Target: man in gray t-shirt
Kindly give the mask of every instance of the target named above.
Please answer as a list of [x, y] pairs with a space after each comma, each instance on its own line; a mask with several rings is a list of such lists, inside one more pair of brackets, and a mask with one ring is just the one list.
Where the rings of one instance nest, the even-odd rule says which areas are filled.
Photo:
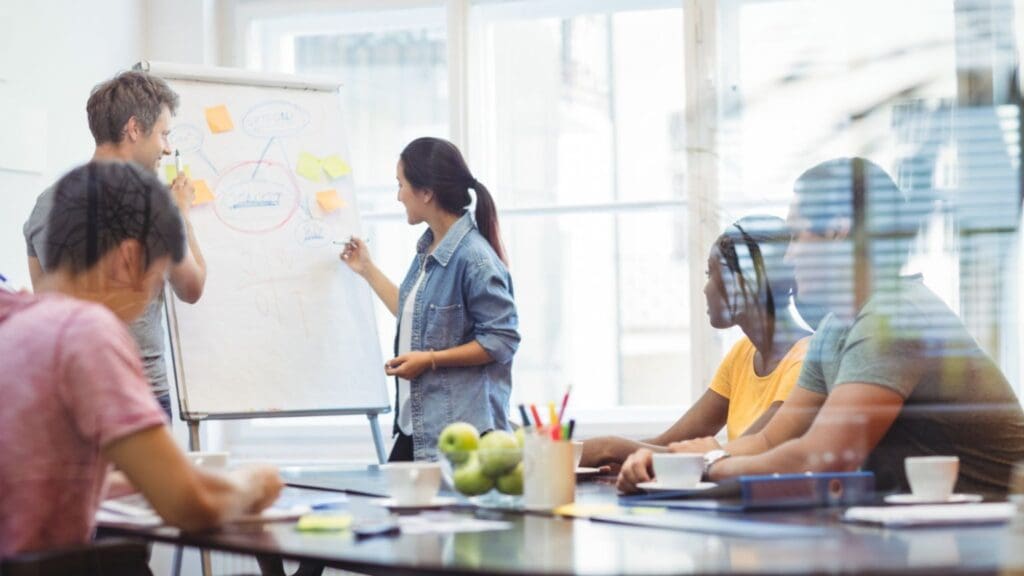
[[896, 291], [872, 298], [849, 323], [834, 315], [825, 318], [812, 339], [797, 386], [822, 397], [833, 394], [847, 384], [867, 384], [893, 392], [903, 401], [898, 415], [864, 463], [864, 468], [874, 472], [879, 488], [908, 490], [903, 465], [905, 457], [923, 455], [957, 455], [960, 460], [960, 474], [957, 491], [973, 493], [1005, 493], [1012, 465], [1024, 458], [1024, 416], [1013, 390], [992, 359], [983, 352], [954, 313], [916, 277], [904, 278]]
[[[706, 473], [711, 480], [758, 474], [847, 471], [863, 468], [874, 472], [879, 490], [908, 490], [903, 459], [917, 455], [958, 455], [961, 473], [956, 487], [959, 491], [1006, 494], [1012, 464], [1024, 459], [1024, 413], [1015, 394], [995, 363], [983, 352], [956, 315], [917, 278], [899, 275], [922, 218], [932, 204], [928, 198], [909, 203], [885, 171], [865, 159], [843, 159], [828, 161], [808, 170], [797, 180], [789, 217], [793, 238], [786, 256], [795, 268], [800, 314], [818, 329], [810, 341], [798, 383], [776, 415], [760, 432], [729, 443], [724, 450], [712, 439], [697, 439], [669, 446], [674, 451], [705, 453]], [[618, 487], [628, 492], [650, 475], [650, 452], [638, 451], [623, 464]]]
[[[87, 104], [88, 122], [96, 144], [93, 161], [121, 160], [134, 162], [156, 172], [162, 157], [171, 153], [168, 138], [170, 120], [178, 105], [178, 97], [162, 79], [132, 70], [94, 87]], [[169, 284], [178, 298], [191, 304], [199, 300], [205, 283], [206, 266], [189, 220], [189, 212], [194, 196], [192, 183], [185, 174], [178, 174], [169, 189], [184, 221], [187, 236], [188, 250], [183, 260], [171, 268], [168, 277]], [[129, 326], [138, 345], [146, 374], [158, 399], [169, 418], [171, 414], [169, 390], [164, 357], [164, 333], [162, 320], [164, 297], [162, 293], [150, 301], [143, 315]], [[41, 194], [23, 229], [26, 243], [31, 278], [35, 290], [45, 289], [45, 273], [50, 271], [46, 248], [48, 240], [47, 227], [53, 200], [53, 186]]]

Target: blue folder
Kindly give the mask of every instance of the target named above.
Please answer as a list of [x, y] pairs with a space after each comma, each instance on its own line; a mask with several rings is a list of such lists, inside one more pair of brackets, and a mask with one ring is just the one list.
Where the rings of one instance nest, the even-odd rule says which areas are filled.
[[744, 476], [722, 482], [710, 489], [669, 491], [620, 496], [619, 503], [628, 506], [647, 506], [651, 505], [674, 508], [738, 511], [761, 509], [798, 508], [856, 505], [873, 501], [875, 482], [873, 473], [860, 471], [845, 473], [817, 473]]

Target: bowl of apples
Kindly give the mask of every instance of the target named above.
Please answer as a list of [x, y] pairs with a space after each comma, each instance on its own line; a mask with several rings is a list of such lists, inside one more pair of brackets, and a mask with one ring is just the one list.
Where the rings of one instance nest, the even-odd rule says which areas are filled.
[[522, 430], [515, 434], [500, 430], [491, 431], [481, 437], [475, 427], [468, 423], [460, 422], [447, 426], [439, 436], [438, 447], [443, 456], [442, 470], [445, 480], [451, 488], [467, 497], [476, 505], [485, 507], [516, 508], [520, 506], [523, 489]]

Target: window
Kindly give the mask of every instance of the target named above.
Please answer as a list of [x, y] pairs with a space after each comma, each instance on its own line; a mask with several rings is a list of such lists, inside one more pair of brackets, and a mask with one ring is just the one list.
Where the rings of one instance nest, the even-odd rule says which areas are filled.
[[524, 402], [556, 399], [572, 383], [576, 407], [603, 408], [628, 405], [683, 404], [689, 400], [689, 320], [684, 169], [683, 11], [678, 2], [602, 3], [585, 7], [578, 2], [473, 2], [470, 15], [470, 163], [479, 174], [485, 174], [502, 210], [524, 339], [515, 360], [515, 397]]
[[[753, 213], [785, 216], [796, 176], [826, 157], [863, 155], [888, 168], [908, 194], [923, 187], [942, 196], [909, 264], [954, 308], [1014, 381], [1020, 330], [1013, 280], [999, 270], [1013, 269], [1006, 236], [1017, 225], [1019, 130], [1016, 108], [1000, 107], [1014, 85], [997, 71], [1016, 59], [1012, 28], [1019, 19], [948, 0], [605, 0], [596, 3], [571, 0], [402, 0], [287, 4], [238, 1], [246, 64], [253, 69], [334, 75], [342, 80], [360, 206], [378, 263], [397, 281], [406, 270], [419, 229], [408, 227], [395, 197], [394, 166], [400, 148], [419, 135], [451, 138], [465, 150], [474, 173], [495, 194], [515, 286], [523, 341], [514, 365], [514, 402], [554, 400], [572, 383], [576, 408], [589, 410], [595, 422], [652, 420], [644, 434], [675, 418], [699, 393], [738, 331], [710, 331], [701, 302], [699, 273], [714, 235], [730, 222]], [[991, 198], [962, 193], [968, 172], [995, 186]], [[381, 346], [387, 355], [393, 345], [394, 319], [379, 306]], [[988, 106], [967, 109], [963, 102], [977, 86], [992, 93]], [[985, 231], [964, 225], [1000, 215], [998, 230]], [[997, 158], [1000, 168], [976, 170], [985, 158]], [[963, 146], [975, 133], [977, 148]]]

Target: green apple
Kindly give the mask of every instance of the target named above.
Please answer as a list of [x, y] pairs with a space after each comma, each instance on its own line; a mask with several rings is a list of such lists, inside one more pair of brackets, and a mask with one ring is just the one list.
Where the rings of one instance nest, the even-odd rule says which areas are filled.
[[518, 442], [513, 434], [500, 430], [495, 430], [484, 436], [480, 441], [478, 454], [483, 472], [492, 478], [496, 478], [508, 472], [520, 462], [522, 453]]
[[512, 471], [498, 478], [496, 482], [496, 487], [501, 493], [511, 495], [521, 495], [523, 492], [523, 483], [524, 463], [520, 461]]
[[454, 470], [453, 477], [455, 488], [461, 493], [468, 496], [474, 496], [486, 493], [494, 486], [493, 480], [483, 473], [477, 453], [469, 452], [466, 461]]
[[523, 448], [525, 440], [525, 427], [521, 427], [515, 430], [515, 437], [520, 448]]
[[480, 441], [479, 433], [473, 425], [465, 422], [457, 422], [448, 425], [442, 431], [438, 439], [438, 448], [447, 455], [448, 459], [454, 463], [460, 463], [465, 461], [471, 452], [478, 448]]

